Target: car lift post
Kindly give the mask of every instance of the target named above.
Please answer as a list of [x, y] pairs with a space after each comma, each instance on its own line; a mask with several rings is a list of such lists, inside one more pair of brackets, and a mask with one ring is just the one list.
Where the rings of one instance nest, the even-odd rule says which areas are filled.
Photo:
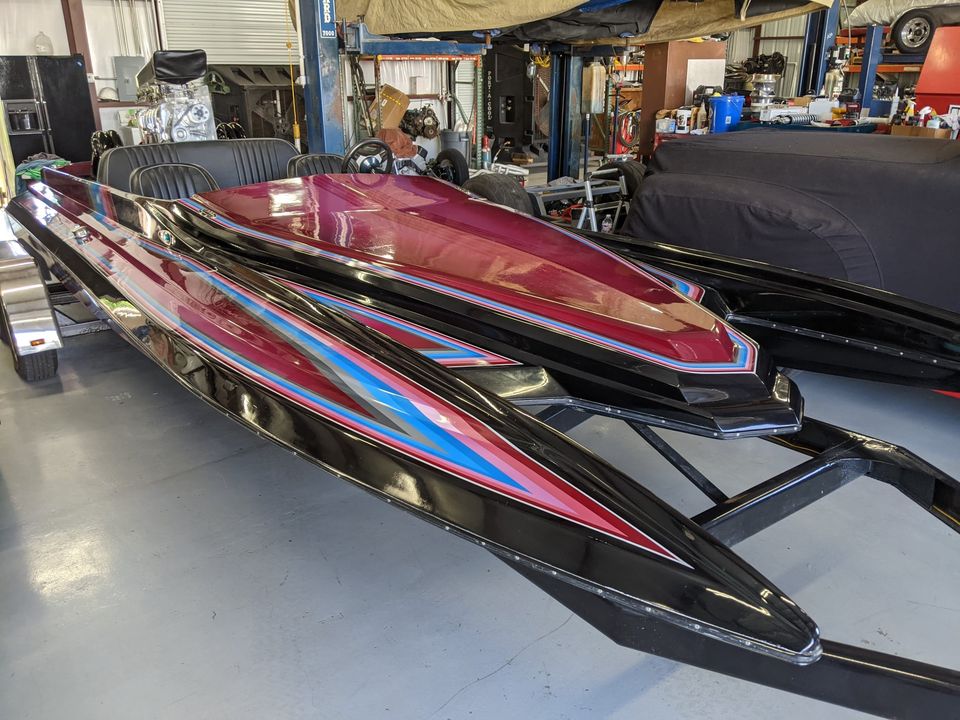
[[305, 83], [304, 88], [305, 115], [309, 150], [314, 153], [344, 154], [344, 135], [339, 42], [337, 36], [335, 4], [334, 0], [299, 0], [300, 39]]
[[836, 44], [836, 35], [839, 24], [841, 2], [837, 1], [827, 9], [809, 15], [805, 37], [805, 49], [798, 75], [800, 79], [799, 89], [802, 93], [811, 90], [816, 93], [822, 89], [829, 64], [829, 52]]
[[867, 30], [858, 84], [861, 95], [861, 107], [865, 110], [869, 111], [872, 103], [877, 71], [882, 59], [882, 47], [884, 27], [879, 25], [870, 25]]
[[582, 121], [580, 113], [582, 82], [583, 58], [567, 50], [551, 50], [550, 113], [550, 137], [548, 155], [548, 181], [564, 176], [579, 178], [580, 152], [581, 148], [576, 135]]

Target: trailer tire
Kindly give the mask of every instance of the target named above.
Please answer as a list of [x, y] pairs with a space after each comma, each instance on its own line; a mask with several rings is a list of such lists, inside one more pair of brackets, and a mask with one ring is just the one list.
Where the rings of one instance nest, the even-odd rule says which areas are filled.
[[33, 383], [53, 378], [58, 373], [58, 350], [49, 350], [20, 357], [14, 353], [14, 362], [17, 373], [26, 382]]
[[23, 356], [19, 355], [10, 340], [12, 336], [9, 328], [8, 319], [4, 309], [0, 303], [0, 338], [9, 348], [17, 374], [26, 382], [33, 383], [52, 378], [57, 374], [58, 366], [58, 351], [54, 349]]
[[534, 215], [533, 204], [528, 194], [514, 177], [497, 174], [482, 174], [471, 178], [463, 184], [463, 189], [475, 195], [527, 215]]

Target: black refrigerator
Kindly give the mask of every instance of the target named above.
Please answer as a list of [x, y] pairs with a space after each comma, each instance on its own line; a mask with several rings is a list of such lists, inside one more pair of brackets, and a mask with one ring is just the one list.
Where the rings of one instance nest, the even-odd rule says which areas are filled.
[[8, 133], [15, 163], [20, 163], [28, 156], [41, 152], [51, 153], [72, 161], [87, 160], [90, 156], [90, 137], [95, 129], [94, 112], [91, 102], [85, 66], [81, 55], [66, 56], [0, 56], [0, 97], [3, 101], [5, 112], [4, 122]]

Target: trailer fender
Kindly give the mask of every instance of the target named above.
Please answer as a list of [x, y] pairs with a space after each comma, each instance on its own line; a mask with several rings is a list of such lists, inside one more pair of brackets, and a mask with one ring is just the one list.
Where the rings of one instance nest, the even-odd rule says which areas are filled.
[[[23, 377], [28, 366], [36, 365], [42, 353], [53, 353], [43, 356], [43, 366], [49, 368], [56, 352], [64, 346], [41, 271], [36, 262], [18, 241], [8, 240], [0, 243], [0, 331], [8, 343], [18, 371]], [[44, 379], [29, 371], [30, 381]], [[40, 373], [48, 376], [53, 373]]]

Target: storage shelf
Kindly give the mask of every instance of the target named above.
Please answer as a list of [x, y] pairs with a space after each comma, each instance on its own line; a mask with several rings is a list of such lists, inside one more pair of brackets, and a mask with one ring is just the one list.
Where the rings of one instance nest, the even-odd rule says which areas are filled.
[[[921, 62], [916, 64], [880, 64], [877, 68], [877, 72], [882, 73], [897, 73], [920, 72], [923, 66]], [[861, 71], [861, 65], [851, 65], [848, 70], [848, 74], [859, 74]]]
[[[881, 73], [889, 73], [920, 72], [926, 57], [926, 54], [883, 53], [877, 71]], [[849, 68], [850, 74], [856, 74], [860, 72], [862, 62], [851, 62]]]
[[924, 63], [926, 57], [926, 53], [920, 54], [888, 53], [882, 54], [882, 63], [887, 64], [920, 65]]

